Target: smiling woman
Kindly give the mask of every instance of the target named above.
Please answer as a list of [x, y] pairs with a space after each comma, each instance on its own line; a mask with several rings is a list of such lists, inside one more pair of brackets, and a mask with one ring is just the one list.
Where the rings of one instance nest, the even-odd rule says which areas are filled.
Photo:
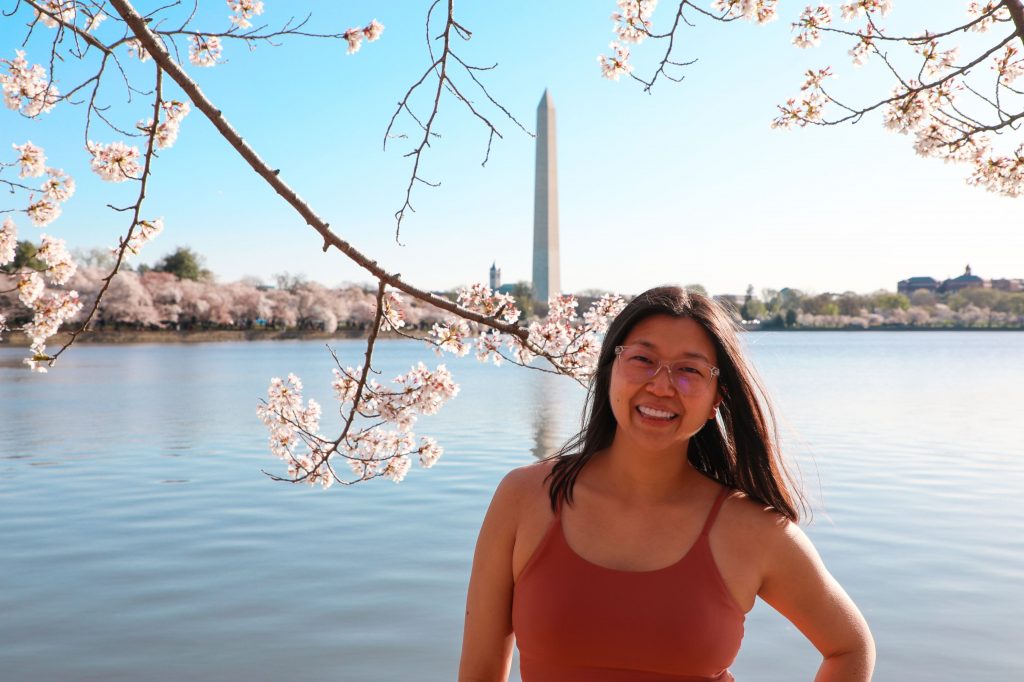
[[566, 680], [653, 682], [727, 681], [742, 638], [745, 616], [759, 596], [792, 622], [821, 653], [823, 660], [816, 680], [868, 681], [874, 665], [874, 646], [868, 627], [855, 605], [828, 572], [808, 539], [796, 524], [800, 497], [788, 480], [781, 459], [770, 402], [741, 348], [734, 322], [709, 298], [671, 286], [646, 291], [631, 302], [609, 327], [590, 388], [585, 428], [554, 457], [509, 473], [497, 489], [479, 535], [468, 595], [460, 681], [507, 680], [514, 642], [519, 646], [523, 682]]

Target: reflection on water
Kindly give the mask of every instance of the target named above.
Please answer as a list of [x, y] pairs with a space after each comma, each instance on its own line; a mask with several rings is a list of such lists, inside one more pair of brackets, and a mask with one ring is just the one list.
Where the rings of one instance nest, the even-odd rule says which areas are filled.
[[[455, 679], [472, 547], [492, 491], [505, 472], [555, 451], [578, 427], [584, 392], [568, 379], [445, 357], [463, 390], [438, 415], [420, 420], [416, 432], [437, 437], [446, 452], [432, 471], [413, 470], [401, 486], [385, 481], [330, 491], [270, 482], [260, 469], [281, 473], [253, 409], [271, 377], [297, 372], [331, 421], [330, 358], [320, 343], [284, 342], [182, 346], [78, 347], [45, 377], [20, 370], [21, 348], [0, 348], [0, 675], [5, 680], [350, 680], [359, 682]], [[1024, 609], [1024, 455], [1019, 416], [1024, 400], [1024, 333], [760, 333], [749, 337], [751, 352], [785, 419], [785, 450], [799, 460], [808, 486], [823, 503], [808, 531], [830, 569], [865, 611], [879, 644], [876, 680], [1023, 680], [1018, 624]], [[793, 627], [760, 605], [747, 618], [745, 641], [734, 671], [739, 680], [788, 682], [812, 677], [817, 654]], [[431, 356], [417, 344], [383, 340], [378, 345], [383, 379]], [[344, 364], [360, 363], [361, 343], [342, 341], [336, 347]]]
[[566, 378], [539, 371], [530, 384], [533, 424], [533, 446], [530, 451], [535, 458], [542, 459], [549, 457], [560, 450], [567, 440], [565, 429], [568, 416], [578, 419], [581, 408], [575, 403], [569, 404], [559, 390], [566, 382]]

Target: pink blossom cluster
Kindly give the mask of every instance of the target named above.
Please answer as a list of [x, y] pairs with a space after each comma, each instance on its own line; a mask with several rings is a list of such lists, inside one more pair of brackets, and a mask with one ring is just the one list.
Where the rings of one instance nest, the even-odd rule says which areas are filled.
[[48, 177], [41, 186], [42, 194], [38, 199], [34, 193], [29, 196], [29, 203], [25, 213], [36, 227], [43, 227], [57, 219], [62, 211], [60, 204], [68, 200], [73, 194], [75, 190], [74, 180], [60, 169], [46, 168]]
[[48, 177], [42, 184], [41, 189], [46, 197], [55, 202], [65, 202], [75, 193], [75, 183], [72, 177], [66, 174], [63, 169], [47, 168], [46, 171]]
[[[623, 299], [615, 295], [602, 296], [580, 319], [576, 312], [578, 302], [573, 295], [551, 297], [546, 318], [532, 321], [527, 327], [527, 337], [525, 342], [518, 336], [491, 329], [481, 331], [481, 325], [458, 318], [449, 320], [444, 325], [436, 325], [428, 340], [437, 350], [465, 356], [475, 343], [477, 359], [482, 362], [493, 361], [496, 365], [507, 358], [520, 365], [528, 365], [538, 356], [543, 355], [558, 371], [582, 380], [592, 373], [599, 353], [600, 339], [610, 321], [619, 313], [624, 305]], [[518, 320], [519, 310], [509, 311], [511, 304], [482, 285], [475, 285], [460, 292], [460, 302], [471, 310], [496, 312], [505, 309], [511, 321]]]
[[845, 21], [851, 21], [869, 14], [873, 14], [877, 13], [881, 16], [887, 15], [892, 9], [892, 0], [854, 0], [853, 2], [845, 3], [840, 5], [840, 10]]
[[164, 228], [164, 222], [162, 218], [151, 220], [140, 220], [133, 228], [125, 249], [126, 255], [137, 255], [143, 246], [162, 232]]
[[614, 55], [599, 55], [597, 59], [600, 65], [602, 76], [610, 80], [618, 81], [621, 76], [630, 74], [634, 68], [629, 62], [630, 54], [629, 49], [616, 41], [612, 41], [609, 46]]
[[902, 134], [907, 134], [921, 129], [931, 121], [933, 114], [945, 104], [952, 103], [956, 86], [954, 79], [933, 87], [924, 87], [916, 80], [907, 81], [907, 87], [897, 86], [893, 91], [890, 103], [886, 107], [883, 118], [886, 127]]
[[384, 29], [383, 25], [374, 18], [369, 24], [362, 28], [356, 27], [348, 29], [342, 36], [348, 43], [347, 54], [351, 54], [358, 52], [364, 39], [368, 42], [373, 42], [380, 38]]
[[254, 16], [262, 14], [264, 10], [264, 3], [260, 0], [227, 0], [227, 5], [233, 14], [229, 18], [230, 22], [240, 29], [251, 28], [251, 20]]
[[[155, 145], [159, 148], [170, 148], [176, 140], [179, 133], [180, 125], [185, 116], [190, 112], [190, 103], [174, 100], [170, 100], [160, 103], [164, 113], [164, 119], [156, 126], [155, 137]], [[153, 118], [138, 124], [137, 128], [147, 133], [151, 132], [153, 125]]]
[[43, 373], [47, 371], [44, 362], [52, 360], [45, 352], [45, 346], [47, 339], [55, 334], [64, 322], [73, 318], [82, 310], [82, 304], [76, 291], [52, 291], [35, 299], [32, 304], [34, 314], [32, 320], [23, 329], [31, 341], [30, 350], [31, 356], [23, 361], [34, 371]]
[[12, 218], [7, 216], [0, 227], [0, 266], [4, 266], [13, 261], [16, 255], [17, 239], [17, 228]]
[[923, 74], [934, 77], [953, 67], [959, 56], [959, 49], [955, 47], [947, 50], [941, 50], [937, 40], [933, 39], [926, 42], [913, 45], [914, 49], [923, 59]]
[[723, 13], [726, 17], [741, 18], [763, 24], [773, 21], [777, 18], [777, 0], [714, 0], [711, 4], [713, 10]]
[[971, 30], [979, 33], [986, 32], [997, 22], [1005, 22], [1011, 20], [1010, 14], [1004, 3], [999, 0], [990, 0], [983, 4], [973, 1], [969, 3], [967, 11], [970, 16], [979, 20], [971, 26]]
[[73, 276], [78, 267], [67, 250], [65, 240], [56, 238], [43, 234], [41, 238], [41, 243], [36, 255], [39, 259], [47, 265], [46, 275], [54, 285], [63, 285]]
[[9, 109], [18, 110], [25, 116], [32, 117], [51, 111], [59, 99], [59, 91], [48, 81], [46, 72], [41, 65], [30, 66], [24, 57], [25, 53], [18, 49], [14, 60], [0, 59], [0, 63], [7, 66], [8, 73], [0, 73], [0, 85], [4, 93], [5, 104]]
[[622, 42], [639, 44], [646, 37], [650, 34], [651, 23], [650, 18], [657, 5], [657, 0], [617, 0], [618, 10], [610, 16], [614, 24], [614, 31]]
[[858, 32], [858, 40], [848, 52], [855, 66], [861, 66], [866, 63], [869, 56], [876, 50], [874, 40], [874, 31], [870, 25], [863, 30]]
[[42, 11], [36, 9], [36, 17], [42, 21], [44, 25], [50, 28], [55, 28], [61, 23], [69, 24], [73, 21], [76, 14], [76, 8], [74, 0], [47, 0], [41, 3]]
[[332, 385], [341, 410], [357, 415], [370, 425], [364, 427], [353, 423], [337, 441], [331, 441], [318, 433], [321, 409], [314, 399], [303, 405], [301, 380], [293, 374], [285, 381], [273, 378], [268, 391], [268, 399], [257, 408], [258, 416], [270, 430], [270, 450], [287, 463], [289, 477], [328, 487], [341, 478], [333, 466], [337, 458], [345, 459], [358, 481], [381, 476], [400, 482], [411, 467], [411, 457], [417, 454], [422, 467], [430, 468], [444, 451], [433, 438], [423, 437], [417, 446], [415, 434], [411, 430], [418, 416], [434, 414], [449, 400], [457, 395], [458, 388], [444, 364], [431, 371], [421, 363], [395, 378], [393, 388], [387, 389], [371, 377], [359, 391], [362, 367], [335, 369]]
[[24, 178], [41, 176], [45, 171], [45, 167], [46, 157], [43, 149], [35, 145], [30, 141], [22, 145], [13, 144], [12, 146], [18, 153], [18, 157], [17, 162], [20, 166], [19, 177]]
[[220, 38], [216, 36], [200, 35], [193, 35], [190, 40], [189, 55], [189, 60], [193, 65], [201, 67], [213, 67], [221, 60], [222, 50], [222, 46]]
[[121, 182], [131, 179], [137, 179], [143, 169], [138, 161], [140, 153], [137, 147], [129, 146], [122, 142], [116, 141], [106, 145], [89, 141], [87, 141], [87, 149], [92, 156], [91, 167], [102, 179], [111, 182]]
[[793, 23], [791, 27], [799, 31], [792, 41], [795, 46], [804, 49], [819, 46], [821, 39], [821, 29], [830, 25], [832, 21], [831, 7], [827, 5], [820, 5], [813, 8], [809, 6], [803, 11], [798, 21]]
[[1007, 45], [1002, 55], [996, 58], [995, 63], [991, 66], [998, 74], [999, 82], [1004, 85], [1010, 85], [1024, 74], [1024, 58], [1018, 58], [1020, 51], [1014, 44]]
[[301, 380], [293, 374], [289, 374], [286, 381], [276, 377], [272, 378], [268, 391], [268, 400], [257, 407], [258, 416], [270, 430], [270, 449], [277, 456], [287, 461], [294, 461], [296, 447], [307, 438], [311, 439], [314, 447], [318, 447], [320, 439], [317, 435], [322, 410], [320, 406], [313, 398], [303, 405]]
[[983, 157], [977, 159], [973, 173], [968, 179], [968, 184], [982, 187], [990, 191], [1014, 198], [1024, 196], [1024, 144], [1016, 148], [1012, 154]]

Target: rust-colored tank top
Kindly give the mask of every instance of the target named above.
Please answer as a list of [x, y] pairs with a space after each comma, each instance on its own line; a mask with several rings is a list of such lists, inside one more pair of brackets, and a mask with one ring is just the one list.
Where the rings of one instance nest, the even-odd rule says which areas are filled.
[[724, 488], [713, 504], [700, 535], [689, 551], [678, 562], [659, 570], [636, 572], [605, 568], [584, 560], [569, 547], [562, 532], [560, 510], [515, 584], [512, 614], [523, 682], [730, 682], [734, 679], [727, 669], [737, 654], [743, 634], [744, 615], [724, 584], [710, 551], [708, 533], [729, 490]]

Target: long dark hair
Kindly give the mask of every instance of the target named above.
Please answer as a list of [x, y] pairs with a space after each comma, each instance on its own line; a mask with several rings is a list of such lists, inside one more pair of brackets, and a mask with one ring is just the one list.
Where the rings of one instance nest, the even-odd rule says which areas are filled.
[[656, 315], [692, 319], [703, 327], [715, 346], [720, 373], [718, 383], [721, 400], [718, 419], [709, 423], [689, 440], [688, 459], [697, 470], [725, 486], [738, 490], [795, 522], [805, 507], [804, 500], [782, 460], [774, 412], [767, 394], [756, 372], [743, 353], [738, 334], [741, 330], [724, 308], [708, 296], [673, 286], [663, 286], [646, 291], [629, 302], [608, 328], [600, 353], [597, 368], [590, 382], [581, 430], [554, 456], [556, 460], [547, 478], [552, 509], [556, 509], [560, 503], [571, 504], [576, 477], [594, 454], [610, 446], [617, 427], [608, 396], [616, 346], [621, 345], [634, 326], [644, 319]]

